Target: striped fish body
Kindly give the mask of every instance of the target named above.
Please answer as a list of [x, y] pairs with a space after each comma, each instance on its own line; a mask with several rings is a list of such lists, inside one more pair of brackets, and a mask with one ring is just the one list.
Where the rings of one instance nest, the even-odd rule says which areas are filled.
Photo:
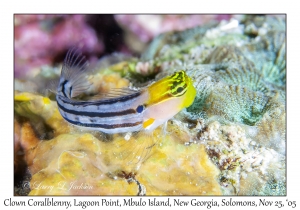
[[64, 118], [66, 120], [72, 124], [89, 128], [110, 134], [117, 133], [132, 132], [142, 130], [143, 116], [142, 110], [140, 105], [144, 99], [148, 95], [141, 91], [127, 95], [118, 97], [111, 99], [106, 99], [95, 101], [76, 101], [68, 98], [61, 95], [57, 95], [56, 100], [57, 98], [58, 107], [61, 114]]

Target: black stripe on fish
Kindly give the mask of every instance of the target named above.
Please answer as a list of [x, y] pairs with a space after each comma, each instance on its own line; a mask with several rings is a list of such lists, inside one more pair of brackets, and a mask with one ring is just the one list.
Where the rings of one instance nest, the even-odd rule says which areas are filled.
[[72, 94], [72, 90], [73, 86], [71, 86], [69, 91], [69, 95], [71, 98]]
[[131, 114], [135, 114], [136, 112], [137, 111], [133, 109], [129, 109], [117, 112], [93, 112], [79, 111], [68, 109], [64, 107], [59, 103], [58, 102], [58, 107], [63, 111], [66, 113], [72, 114], [80, 116], [97, 117], [105, 118], [108, 117], [122, 116]]
[[110, 129], [123, 128], [134, 127], [139, 125], [142, 124], [142, 121], [139, 121], [134, 123], [130, 123], [114, 124], [97, 124], [93, 123], [93, 124], [86, 123], [82, 123], [75, 121], [70, 120], [65, 118], [66, 120], [67, 121], [72, 124], [85, 127], [97, 128]]
[[84, 106], [82, 107], [89, 106], [94, 106], [107, 105], [111, 105], [115, 103], [121, 102], [125, 102], [128, 100], [130, 100], [139, 96], [140, 96], [141, 92], [137, 92], [135, 93], [115, 98], [103, 99], [101, 99], [97, 101], [73, 101], [71, 102], [62, 97], [59, 97], [62, 102], [65, 103], [70, 104], [74, 106]]
[[61, 84], [62, 88], [61, 91], [66, 98], [67, 96], [65, 92], [65, 86], [68, 82], [68, 80], [66, 80]]
[[86, 79], [86, 74], [89, 69], [88, 68], [88, 62], [85, 57], [86, 56], [83, 56], [79, 49], [73, 48], [68, 51], [65, 59], [64, 60], [61, 72], [61, 81], [59, 84], [62, 92], [58, 91], [58, 94], [62, 95], [68, 98], [73, 98], [79, 95], [89, 88], [91, 84], [87, 78]]

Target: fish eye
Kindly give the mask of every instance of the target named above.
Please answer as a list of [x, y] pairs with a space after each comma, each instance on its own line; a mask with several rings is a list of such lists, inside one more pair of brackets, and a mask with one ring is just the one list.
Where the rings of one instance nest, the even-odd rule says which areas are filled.
[[178, 92], [176, 93], [181, 93], [182, 92], [184, 88], [182, 87], [178, 87], [176, 91]]
[[144, 106], [143, 105], [139, 105], [136, 110], [139, 114], [140, 113], [143, 112], [144, 108]]

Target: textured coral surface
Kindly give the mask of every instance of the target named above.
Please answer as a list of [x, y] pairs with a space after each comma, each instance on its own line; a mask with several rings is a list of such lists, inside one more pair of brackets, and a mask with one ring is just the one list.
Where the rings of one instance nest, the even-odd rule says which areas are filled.
[[[134, 143], [134, 139], [120, 141], [116, 143], [107, 142], [103, 142], [89, 134], [63, 134], [50, 141], [44, 141], [39, 144], [36, 150], [36, 157], [33, 161], [35, 164], [30, 167], [30, 171], [34, 174], [31, 180], [31, 186], [35, 186], [30, 193], [30, 195], [135, 195], [139, 194], [139, 186], [144, 189], [142, 193], [149, 195], [212, 195], [221, 194], [220, 187], [216, 179], [218, 174], [218, 170], [209, 159], [205, 151], [204, 146], [195, 145], [188, 147], [177, 143], [171, 138], [165, 137], [165, 142], [151, 151], [153, 155], [147, 158], [137, 173], [130, 165], [137, 165], [129, 158], [114, 160], [116, 156], [111, 154], [119, 153], [118, 149], [113, 149], [112, 146], [119, 146], [125, 144]], [[130, 173], [136, 173], [132, 179], [138, 180], [139, 184], [122, 177]], [[45, 189], [41, 186], [53, 186], [53, 190]], [[129, 145], [125, 149], [130, 150]], [[163, 169], [158, 171], [158, 168]]]

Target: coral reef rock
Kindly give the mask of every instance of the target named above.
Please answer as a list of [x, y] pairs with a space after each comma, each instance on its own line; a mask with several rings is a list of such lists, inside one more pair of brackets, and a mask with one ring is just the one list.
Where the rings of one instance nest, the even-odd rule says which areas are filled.
[[[178, 141], [177, 136], [166, 134], [159, 138], [157, 144], [151, 145], [152, 149], [149, 153], [146, 151], [149, 145], [145, 145], [145, 135], [132, 136], [129, 140], [125, 140], [122, 136], [117, 137], [112, 141], [102, 141], [91, 134], [85, 133], [72, 133], [70, 134], [62, 134], [51, 140], [40, 142], [36, 149], [36, 155], [30, 168], [32, 174], [30, 195], [135, 195], [139, 194], [154, 195], [221, 195], [221, 190], [217, 178], [219, 171], [209, 158], [203, 145], [195, 144], [188, 146]], [[154, 136], [158, 135], [156, 131]], [[151, 139], [155, 138], [151, 135]], [[142, 157], [141, 162], [139, 157]]]

